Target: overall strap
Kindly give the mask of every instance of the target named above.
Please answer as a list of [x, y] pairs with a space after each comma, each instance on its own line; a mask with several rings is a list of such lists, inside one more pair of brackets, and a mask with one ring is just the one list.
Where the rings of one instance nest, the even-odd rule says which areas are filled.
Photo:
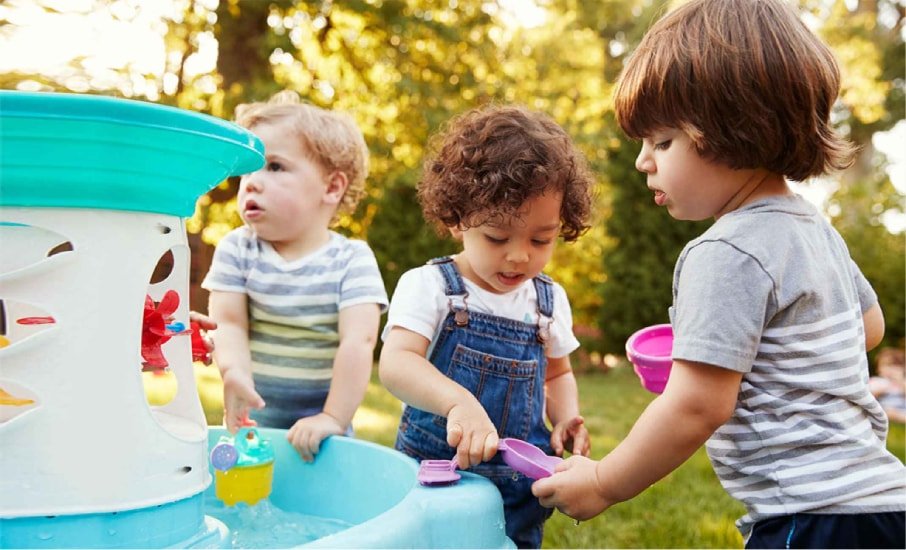
[[547, 317], [553, 317], [553, 307], [554, 303], [553, 294], [553, 280], [544, 273], [540, 273], [533, 280], [536, 291], [538, 306], [538, 311], [543, 315]]
[[468, 295], [461, 276], [451, 256], [446, 256], [433, 259], [426, 262], [430, 265], [436, 265], [440, 270], [445, 282], [445, 295], [449, 296], [460, 295]]
[[539, 318], [538, 322], [537, 337], [538, 341], [546, 348], [550, 340], [551, 326], [553, 323], [553, 280], [545, 274], [541, 273], [532, 279], [536, 290]]

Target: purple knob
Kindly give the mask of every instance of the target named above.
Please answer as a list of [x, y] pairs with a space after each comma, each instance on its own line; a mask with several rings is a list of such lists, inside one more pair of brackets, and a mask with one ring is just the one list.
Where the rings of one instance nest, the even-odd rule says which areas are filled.
[[233, 467], [237, 462], [239, 457], [238, 452], [233, 444], [225, 443], [219, 443], [211, 450], [210, 457], [212, 466], [216, 469], [225, 471]]

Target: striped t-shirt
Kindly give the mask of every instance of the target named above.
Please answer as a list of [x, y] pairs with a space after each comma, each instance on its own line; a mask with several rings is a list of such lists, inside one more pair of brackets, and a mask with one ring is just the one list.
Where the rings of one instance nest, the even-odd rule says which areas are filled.
[[[340, 310], [355, 305], [371, 303], [379, 305], [382, 312], [386, 310], [388, 300], [374, 254], [364, 241], [348, 239], [332, 231], [329, 242], [316, 251], [297, 260], [285, 261], [267, 241], [259, 240], [248, 227], [242, 226], [228, 233], [217, 246], [210, 269], [202, 284], [207, 290], [244, 293], [248, 297], [250, 349], [256, 388], [268, 404], [268, 409], [292, 397], [323, 406], [331, 380], [333, 361], [339, 342], [338, 322]], [[268, 387], [281, 394], [268, 396]]]
[[874, 513], [906, 510], [906, 467], [886, 449], [887, 418], [869, 389], [862, 313], [877, 303], [877, 296], [851, 258], [841, 237], [809, 203], [795, 195], [762, 199], [723, 216], [700, 237], [688, 243], [675, 264], [671, 318], [675, 334], [673, 358], [715, 365], [744, 373], [733, 417], [713, 434], [705, 447], [723, 487], [746, 506], [747, 514], [736, 523], [745, 538], [754, 523], [769, 517], [797, 513]]

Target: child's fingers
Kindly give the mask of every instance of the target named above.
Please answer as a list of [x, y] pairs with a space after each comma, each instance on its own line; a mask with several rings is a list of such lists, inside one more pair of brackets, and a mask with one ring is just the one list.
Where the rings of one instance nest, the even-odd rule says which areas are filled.
[[572, 454], [584, 456], [588, 456], [590, 452], [590, 444], [587, 431], [585, 430], [579, 430], [574, 438], [573, 445]]
[[566, 450], [565, 445], [571, 437], [568, 429], [568, 424], [560, 423], [553, 427], [550, 440], [551, 446], [553, 451], [556, 456], [562, 456], [564, 451]]
[[193, 321], [199, 324], [202, 329], [207, 330], [213, 330], [217, 328], [217, 323], [211, 318], [203, 314], [193, 311], [189, 311], [189, 317], [190, 321]]
[[234, 412], [226, 411], [224, 416], [226, 425], [228, 432], [235, 435], [238, 431], [242, 424], [242, 417]]
[[304, 422], [300, 420], [295, 423], [288, 431], [286, 437], [289, 442], [296, 450], [301, 458], [306, 462], [313, 462], [313, 454], [311, 451], [310, 439], [311, 441], [312, 430], [308, 429]]
[[461, 468], [469, 468], [472, 464], [471, 455], [470, 457], [472, 439], [471, 434], [463, 433], [456, 450], [456, 456], [457, 462]]
[[458, 448], [463, 436], [463, 429], [461, 425], [457, 423], [448, 423], [447, 430], [447, 444], [451, 447]]
[[479, 435], [474, 434], [472, 435], [469, 447], [469, 463], [473, 466], [481, 463], [486, 452], [486, 444], [488, 440], [488, 436], [482, 437]]
[[567, 432], [574, 435], [577, 431], [584, 423], [584, 418], [581, 416], [576, 416], [571, 418], [568, 423], [566, 428]]
[[257, 426], [257, 422], [249, 417], [247, 413], [240, 419], [240, 427], [253, 427]]
[[484, 451], [482, 457], [482, 461], [485, 462], [490, 460], [497, 454], [499, 443], [499, 437], [496, 432], [492, 432], [485, 438]]
[[260, 409], [264, 408], [265, 402], [261, 396], [251, 387], [243, 387], [241, 399], [246, 410], [249, 408]]

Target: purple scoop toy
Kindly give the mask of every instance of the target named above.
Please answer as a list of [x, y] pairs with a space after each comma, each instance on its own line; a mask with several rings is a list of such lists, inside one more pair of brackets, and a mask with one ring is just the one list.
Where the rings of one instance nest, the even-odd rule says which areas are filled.
[[[547, 455], [538, 447], [522, 440], [511, 438], [505, 438], [499, 441], [498, 450], [505, 463], [518, 472], [534, 480], [548, 477], [553, 474], [557, 464], [563, 460], [561, 457]], [[457, 464], [455, 457], [449, 460], [443, 459], [422, 460], [417, 475], [417, 480], [423, 485], [442, 485], [454, 483], [460, 479], [461, 475], [456, 472]]]
[[630, 336], [626, 344], [627, 357], [632, 362], [635, 371], [645, 388], [654, 393], [662, 393], [666, 385], [672, 365], [673, 332], [670, 324], [660, 324], [641, 329]]
[[532, 479], [537, 480], [551, 476], [554, 472], [557, 465], [564, 460], [560, 457], [547, 455], [538, 447], [519, 439], [511, 438], [505, 438], [500, 441], [498, 448], [505, 463], [515, 470]]

